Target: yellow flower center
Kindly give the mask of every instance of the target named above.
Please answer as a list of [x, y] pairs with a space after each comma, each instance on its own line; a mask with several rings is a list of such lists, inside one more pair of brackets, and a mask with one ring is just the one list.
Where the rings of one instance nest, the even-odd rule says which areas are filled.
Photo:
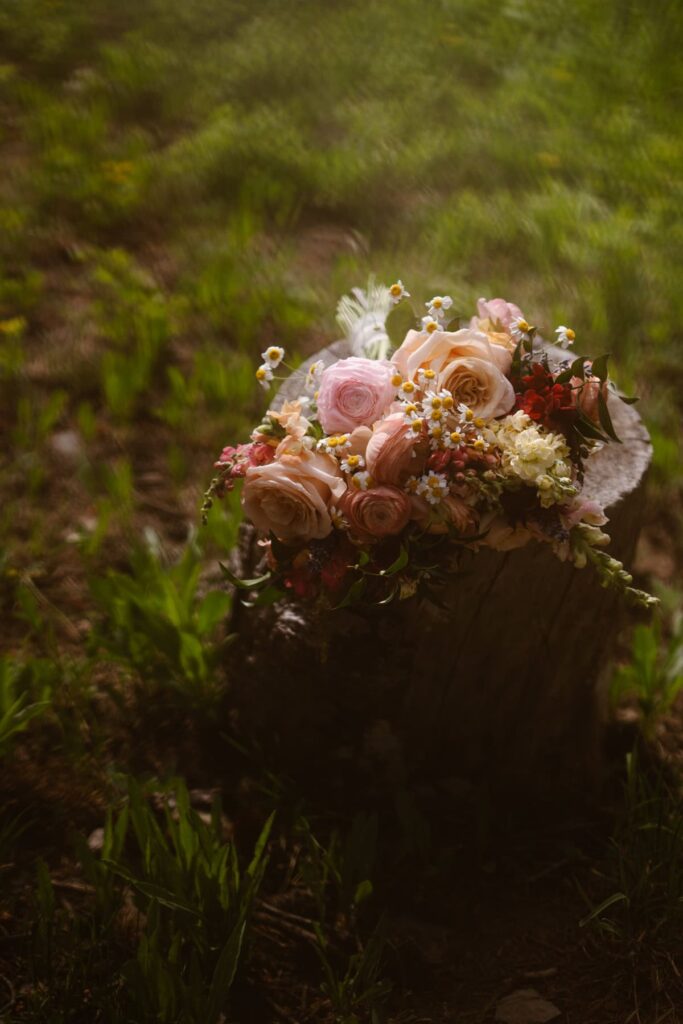
[[349, 466], [353, 468], [359, 464], [360, 460], [360, 455], [350, 455], [347, 460]]
[[484, 450], [486, 446], [484, 441], [482, 439], [478, 439], [473, 443], [473, 448], [479, 451]]
[[566, 332], [566, 335], [567, 339], [572, 341], [575, 340], [576, 335], [574, 330], [570, 328], [567, 328], [565, 334]]
[[399, 373], [397, 373], [392, 376], [391, 382], [394, 387], [400, 387], [403, 381], [403, 376]]
[[438, 297], [434, 299], [432, 304], [434, 308], [438, 309], [442, 307], [442, 299]]
[[411, 381], [405, 381], [401, 386], [400, 390], [404, 393], [409, 394], [413, 393], [415, 390], [415, 384]]
[[530, 330], [530, 326], [527, 321], [522, 318], [520, 318], [517, 324], [518, 328], [523, 332], [527, 332]]
[[418, 419], [413, 420], [410, 426], [412, 431], [417, 434], [422, 430], [423, 424], [423, 420], [418, 418]]
[[468, 409], [465, 414], [465, 418], [468, 422], [472, 422], [474, 418], [474, 414], [471, 409]]
[[438, 439], [442, 437], [443, 433], [443, 430], [439, 425], [432, 427], [430, 433], [433, 438]]
[[481, 428], [485, 425], [485, 421], [482, 417], [478, 417], [474, 419], [474, 425], [479, 428]]
[[443, 404], [443, 407], [448, 410], [452, 409], [454, 405], [454, 400], [451, 396], [447, 396], [442, 400]]
[[450, 434], [450, 440], [455, 444], [459, 444], [462, 440], [462, 436], [459, 432], [455, 431]]
[[435, 371], [431, 369], [428, 369], [424, 371], [424, 375], [425, 379], [432, 380], [434, 379], [436, 375]]
[[261, 380], [265, 379], [266, 375], [266, 370], [262, 367], [260, 367], [256, 370], [255, 375], [257, 380]]
[[280, 349], [276, 347], [270, 347], [267, 351], [267, 355], [269, 359], [276, 359], [280, 357]]
[[434, 409], [433, 408], [430, 418], [438, 422], [443, 418], [443, 411], [438, 408]]
[[402, 294], [402, 287], [399, 283], [394, 283], [390, 288], [390, 292], [392, 296], [397, 297]]
[[427, 333], [432, 333], [436, 331], [439, 327], [438, 323], [434, 321], [427, 322], [426, 329]]

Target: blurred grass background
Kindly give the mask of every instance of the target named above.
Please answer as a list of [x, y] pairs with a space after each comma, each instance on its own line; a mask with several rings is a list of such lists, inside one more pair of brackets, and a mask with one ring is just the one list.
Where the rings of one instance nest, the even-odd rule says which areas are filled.
[[[546, 331], [563, 322], [575, 327], [580, 352], [613, 354], [618, 383], [639, 394], [655, 448], [642, 567], [675, 586], [683, 559], [681, 431], [683, 408], [682, 172], [683, 18], [678, 0], [493, 0], [285, 2], [281, 0], [117, 0], [0, 0], [0, 646], [0, 756], [14, 755], [21, 787], [49, 813], [52, 852], [67, 824], [88, 827], [122, 788], [111, 788], [111, 772], [190, 770], [185, 758], [226, 692], [221, 622], [229, 604], [214, 567], [236, 536], [237, 508], [214, 508], [208, 529], [196, 536], [197, 510], [216, 452], [245, 433], [264, 404], [252, 375], [265, 344], [283, 344], [296, 359], [333, 339], [337, 297], [373, 273], [387, 283], [400, 276], [417, 300], [448, 292], [467, 316], [480, 295], [509, 297]], [[172, 728], [144, 755], [136, 745], [175, 704], [193, 716], [181, 743]]]

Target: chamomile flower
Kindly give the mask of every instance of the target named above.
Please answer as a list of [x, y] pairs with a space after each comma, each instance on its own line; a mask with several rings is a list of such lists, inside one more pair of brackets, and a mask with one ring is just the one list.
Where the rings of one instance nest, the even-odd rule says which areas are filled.
[[368, 471], [363, 470], [353, 474], [351, 478], [351, 485], [357, 488], [357, 489], [365, 491], [372, 486], [373, 481]]
[[530, 337], [530, 333], [534, 329], [523, 316], [517, 316], [512, 319], [510, 326], [510, 330], [513, 337], [516, 341], [528, 341]]
[[408, 478], [406, 482], [404, 487], [405, 491], [411, 494], [417, 494], [419, 489], [420, 483], [420, 478], [413, 475]]
[[395, 370], [392, 376], [391, 380], [392, 386], [399, 389], [404, 381], [404, 378], [400, 371]]
[[449, 493], [449, 484], [445, 474], [437, 473], [432, 472], [424, 475], [420, 478], [417, 491], [429, 504], [435, 505], [441, 502]]
[[264, 389], [268, 391], [270, 383], [273, 379], [273, 373], [271, 368], [267, 363], [263, 363], [255, 372], [255, 376], [257, 380]]
[[318, 441], [317, 448], [327, 454], [334, 455], [341, 455], [343, 451], [352, 445], [348, 434], [341, 434], [339, 435], [331, 435]]
[[410, 424], [416, 419], [421, 418], [421, 410], [419, 405], [414, 402], [409, 401], [401, 403], [401, 410], [403, 414], [405, 423]]
[[397, 389], [400, 397], [404, 399], [412, 399], [412, 397], [415, 393], [417, 389], [416, 384], [410, 380], [402, 380]]
[[561, 348], [566, 349], [574, 343], [576, 335], [573, 329], [562, 325], [556, 328], [555, 333], [557, 336], [557, 342]]
[[444, 447], [449, 448], [458, 447], [464, 442], [465, 438], [462, 432], [458, 430], [453, 430], [451, 431], [446, 431], [442, 439], [442, 443]]
[[413, 435], [417, 439], [422, 433], [424, 425], [424, 419], [420, 417], [416, 417], [411, 420], [409, 426], [410, 428], [409, 433]]
[[365, 464], [364, 458], [359, 454], [350, 454], [343, 457], [340, 464], [342, 471], [349, 473], [353, 473], [364, 468]]
[[334, 527], [339, 530], [346, 530], [349, 526], [348, 522], [341, 511], [334, 506], [330, 506], [329, 511], [330, 518]]
[[469, 425], [474, 423], [475, 415], [473, 410], [463, 403], [459, 403], [456, 410], [461, 423]]
[[310, 365], [307, 371], [305, 381], [305, 389], [310, 393], [314, 393], [319, 388], [322, 375], [325, 368], [324, 364], [322, 360], [317, 360]]
[[425, 304], [428, 310], [428, 314], [433, 318], [440, 321], [444, 319], [446, 311], [452, 307], [453, 301], [450, 296], [435, 296]]
[[285, 352], [284, 348], [277, 346], [269, 346], [261, 355], [265, 365], [269, 366], [272, 370], [278, 367], [284, 358]]
[[428, 428], [428, 434], [430, 446], [435, 449], [441, 448], [443, 444], [443, 440], [447, 433], [444, 427], [438, 422], [434, 422], [430, 421]]
[[393, 304], [397, 304], [404, 298], [410, 298], [410, 293], [405, 288], [401, 280], [399, 280], [391, 285], [389, 289], [390, 298]]
[[427, 316], [422, 317], [421, 321], [422, 325], [422, 330], [430, 334], [441, 329], [441, 322], [432, 315], [428, 314]]
[[422, 388], [426, 388], [436, 380], [436, 373], [432, 368], [424, 369], [420, 368], [417, 372], [417, 382]]

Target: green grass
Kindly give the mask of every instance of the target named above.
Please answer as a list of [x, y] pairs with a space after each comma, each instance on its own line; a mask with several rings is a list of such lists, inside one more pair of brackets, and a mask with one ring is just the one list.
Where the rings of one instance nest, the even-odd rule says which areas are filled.
[[[466, 315], [481, 294], [516, 301], [544, 331], [569, 322], [587, 352], [612, 352], [620, 385], [638, 394], [655, 446], [646, 527], [676, 568], [682, 564], [683, 303], [678, 279], [683, 141], [678, 125], [683, 92], [683, 17], [675, 0], [469, 0], [314, 3], [129, 0], [0, 0], [0, 646], [0, 755], [7, 806], [0, 821], [0, 873], [8, 883], [10, 926], [0, 917], [0, 977], [14, 971], [24, 987], [13, 999], [18, 1019], [50, 1022], [249, 1019], [239, 994], [262, 985], [280, 1005], [276, 978], [261, 962], [281, 949], [257, 930], [237, 957], [243, 909], [257, 898], [236, 881], [287, 781], [264, 779], [260, 763], [228, 748], [233, 677], [250, 666], [227, 667], [229, 601], [216, 566], [236, 541], [238, 502], [212, 508], [204, 529], [197, 510], [222, 445], [244, 438], [264, 407], [252, 371], [265, 344], [282, 343], [292, 363], [335, 338], [335, 301], [372, 272], [386, 282], [401, 277], [415, 297], [448, 292]], [[297, 812], [268, 842], [267, 898], [295, 893], [284, 945], [305, 942], [296, 966], [281, 967], [302, 1006], [315, 990], [319, 1020], [382, 1020], [395, 952], [382, 903], [438, 902], [454, 871], [436, 821], [421, 813], [413, 794], [401, 794], [388, 824], [368, 814], [314, 828]], [[610, 857], [600, 859], [588, 903], [620, 896], [593, 918], [628, 957], [644, 927], [654, 946], [675, 916], [679, 878], [663, 879], [661, 860], [679, 850], [677, 814], [631, 784]], [[614, 684], [616, 698], [637, 704], [648, 743], [680, 687], [679, 592], [671, 589], [662, 632], [641, 626]], [[222, 790], [239, 819], [233, 842], [180, 798], [155, 817], [143, 794], [171, 774]], [[72, 832], [87, 834], [105, 821], [108, 854], [73, 853]], [[112, 919], [131, 903], [148, 924], [124, 935]], [[236, 989], [214, 979], [222, 948], [234, 976]], [[23, 936], [20, 963], [5, 951], [15, 923]], [[60, 889], [65, 863], [83, 890]]]

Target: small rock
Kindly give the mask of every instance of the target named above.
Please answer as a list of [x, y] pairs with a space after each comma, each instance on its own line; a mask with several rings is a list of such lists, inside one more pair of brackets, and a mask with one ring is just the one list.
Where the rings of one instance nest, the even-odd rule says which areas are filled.
[[500, 1021], [504, 1024], [544, 1024], [557, 1018], [561, 1015], [561, 1011], [551, 1003], [546, 1000], [534, 989], [523, 989], [514, 992], [498, 1002], [495, 1013], [495, 1020]]
[[83, 457], [84, 451], [82, 440], [80, 436], [76, 431], [67, 429], [55, 432], [50, 439], [50, 445], [54, 453], [70, 463], [78, 463]]
[[98, 852], [103, 848], [104, 836], [104, 828], [99, 827], [92, 831], [87, 840], [87, 845], [92, 852]]

